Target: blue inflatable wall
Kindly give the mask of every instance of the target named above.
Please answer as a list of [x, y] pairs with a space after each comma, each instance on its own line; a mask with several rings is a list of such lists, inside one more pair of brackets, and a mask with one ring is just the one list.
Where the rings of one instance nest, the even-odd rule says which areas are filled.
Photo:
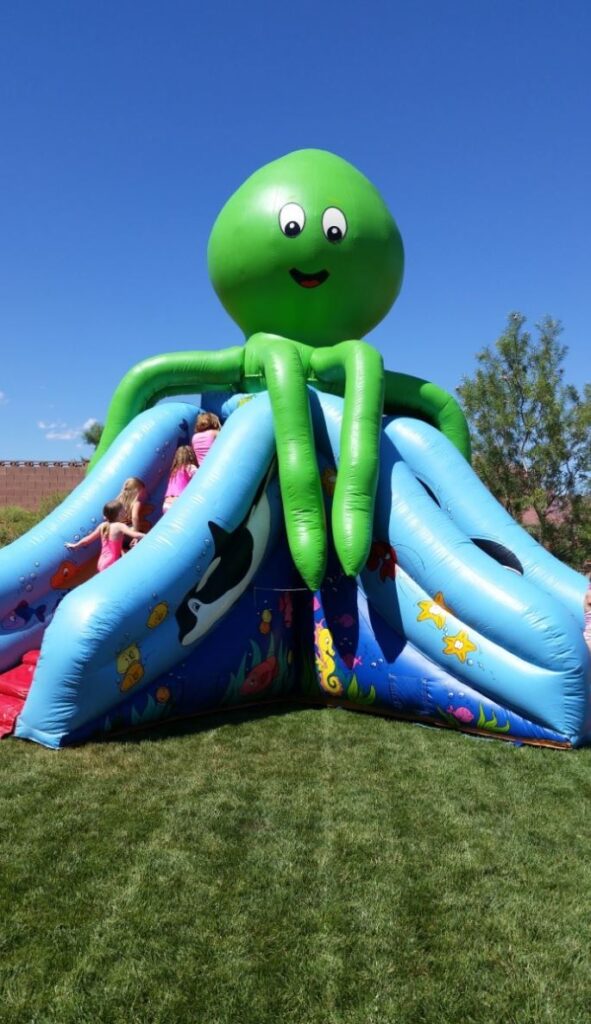
[[[344, 705], [499, 738], [564, 747], [585, 744], [591, 735], [590, 658], [582, 636], [582, 605], [586, 580], [553, 558], [507, 515], [444, 435], [421, 421], [402, 417], [384, 421], [374, 540], [367, 566], [359, 579], [346, 578], [332, 563], [321, 590], [312, 595], [299, 580], [288, 553], [275, 468], [273, 423], [267, 395], [218, 402], [226, 421], [219, 438], [186, 490], [163, 518], [159, 514], [172, 456], [179, 443], [186, 443], [198, 409], [188, 403], [164, 403], [140, 415], [121, 435], [85, 481], [42, 523], [0, 553], [0, 672], [9, 669], [31, 650], [41, 649], [28, 696], [16, 723], [15, 735], [55, 747], [154, 721], [283, 698]], [[69, 553], [63, 545], [93, 531], [104, 505], [131, 474], [145, 480], [150, 497], [152, 529], [126, 556], [102, 574], [94, 575], [98, 551], [86, 548]], [[327, 507], [332, 499], [343, 401], [312, 391], [310, 395]]]

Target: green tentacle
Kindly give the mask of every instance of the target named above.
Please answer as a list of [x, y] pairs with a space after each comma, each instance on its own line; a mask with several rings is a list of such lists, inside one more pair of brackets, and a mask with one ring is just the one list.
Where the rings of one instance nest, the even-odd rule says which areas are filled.
[[318, 349], [312, 353], [310, 365], [320, 382], [341, 383], [340, 391], [344, 389], [344, 403], [341, 437], [339, 466], [333, 504], [332, 519], [335, 547], [343, 568], [348, 575], [356, 575], [366, 562], [371, 544], [375, 496], [379, 470], [379, 448], [384, 389], [384, 374], [382, 358], [376, 349], [361, 341], [348, 341], [326, 349]]
[[123, 377], [112, 398], [101, 440], [88, 467], [92, 468], [107, 450], [118, 435], [136, 415], [153, 405], [163, 397], [210, 390], [222, 390], [226, 387], [236, 386], [240, 383], [244, 356], [244, 350], [240, 345], [217, 352], [176, 352], [149, 358], [137, 364]]
[[322, 582], [326, 563], [326, 525], [306, 384], [344, 396], [340, 462], [333, 506], [333, 532], [337, 554], [346, 573], [356, 575], [365, 563], [371, 539], [373, 511], [379, 466], [379, 438], [382, 411], [420, 416], [438, 427], [470, 461], [470, 436], [465, 418], [455, 398], [435, 385], [416, 377], [384, 370], [380, 354], [362, 341], [350, 341], [319, 350], [275, 335], [258, 334], [250, 338], [244, 348], [238, 346], [218, 352], [178, 352], [146, 359], [131, 369], [117, 387], [110, 406], [103, 435], [89, 468], [96, 464], [120, 432], [138, 414], [165, 396], [224, 389], [256, 391], [268, 388], [275, 424], [280, 478], [289, 544], [295, 563], [311, 590]]
[[260, 334], [248, 339], [246, 369], [250, 381], [258, 382], [263, 374], [269, 394], [275, 426], [277, 452], [282, 499], [289, 546], [296, 565], [305, 582], [313, 591], [320, 586], [325, 573], [327, 552], [325, 515], [306, 385], [306, 348], [285, 339]]
[[462, 409], [452, 395], [431, 382], [405, 374], [389, 371], [385, 372], [385, 412], [392, 414], [404, 414], [417, 416], [426, 420], [438, 428], [455, 446], [469, 463], [471, 459], [471, 445], [468, 425]]

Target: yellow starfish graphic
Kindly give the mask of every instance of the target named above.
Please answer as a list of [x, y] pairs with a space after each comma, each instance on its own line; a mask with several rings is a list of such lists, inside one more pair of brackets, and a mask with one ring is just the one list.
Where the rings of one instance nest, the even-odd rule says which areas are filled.
[[451, 611], [445, 602], [441, 591], [436, 593], [432, 600], [427, 600], [419, 601], [418, 606], [422, 609], [417, 617], [417, 621], [425, 621], [429, 620], [433, 621], [438, 629], [442, 629], [446, 620], [445, 616], [441, 611]]
[[477, 646], [469, 639], [468, 635], [465, 631], [461, 631], [456, 635], [447, 636], [444, 638], [445, 646], [443, 652], [446, 655], [456, 655], [461, 662], [465, 662], [468, 654], [469, 653], [477, 650]]

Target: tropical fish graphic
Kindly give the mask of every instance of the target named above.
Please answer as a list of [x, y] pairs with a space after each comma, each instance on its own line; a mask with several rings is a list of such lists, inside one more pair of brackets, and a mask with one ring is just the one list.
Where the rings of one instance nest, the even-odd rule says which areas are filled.
[[70, 590], [86, 581], [96, 574], [97, 570], [97, 556], [95, 555], [83, 563], [77, 563], [69, 559], [64, 560], [50, 579], [50, 585], [52, 589], [61, 590]]
[[447, 713], [453, 715], [458, 720], [466, 724], [470, 723], [474, 720], [475, 716], [468, 708], [462, 706], [458, 707], [448, 706]]
[[261, 692], [269, 687], [278, 675], [279, 669], [278, 659], [274, 656], [269, 656], [266, 660], [253, 667], [246, 677], [239, 691], [241, 695], [252, 695]]
[[45, 603], [35, 608], [31, 607], [24, 599], [14, 609], [11, 613], [2, 620], [0, 627], [5, 630], [10, 630], [22, 628], [24, 624], [28, 626], [34, 624], [35, 619], [44, 624], [47, 607]]

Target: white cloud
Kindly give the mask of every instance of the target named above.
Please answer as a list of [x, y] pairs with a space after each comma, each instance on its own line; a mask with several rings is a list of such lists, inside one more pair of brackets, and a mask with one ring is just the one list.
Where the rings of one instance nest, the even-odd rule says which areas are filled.
[[[90, 428], [99, 421], [94, 418], [88, 418], [82, 426], [72, 427], [63, 421], [49, 421], [41, 420], [37, 421], [37, 425], [40, 430], [44, 432], [45, 439], [49, 441], [73, 441], [81, 438], [82, 433]], [[80, 440], [76, 447], [81, 448], [87, 446]]]
[[73, 440], [80, 436], [80, 430], [77, 428], [68, 428], [64, 430], [51, 430], [45, 433], [46, 440], [64, 440], [66, 441]]

